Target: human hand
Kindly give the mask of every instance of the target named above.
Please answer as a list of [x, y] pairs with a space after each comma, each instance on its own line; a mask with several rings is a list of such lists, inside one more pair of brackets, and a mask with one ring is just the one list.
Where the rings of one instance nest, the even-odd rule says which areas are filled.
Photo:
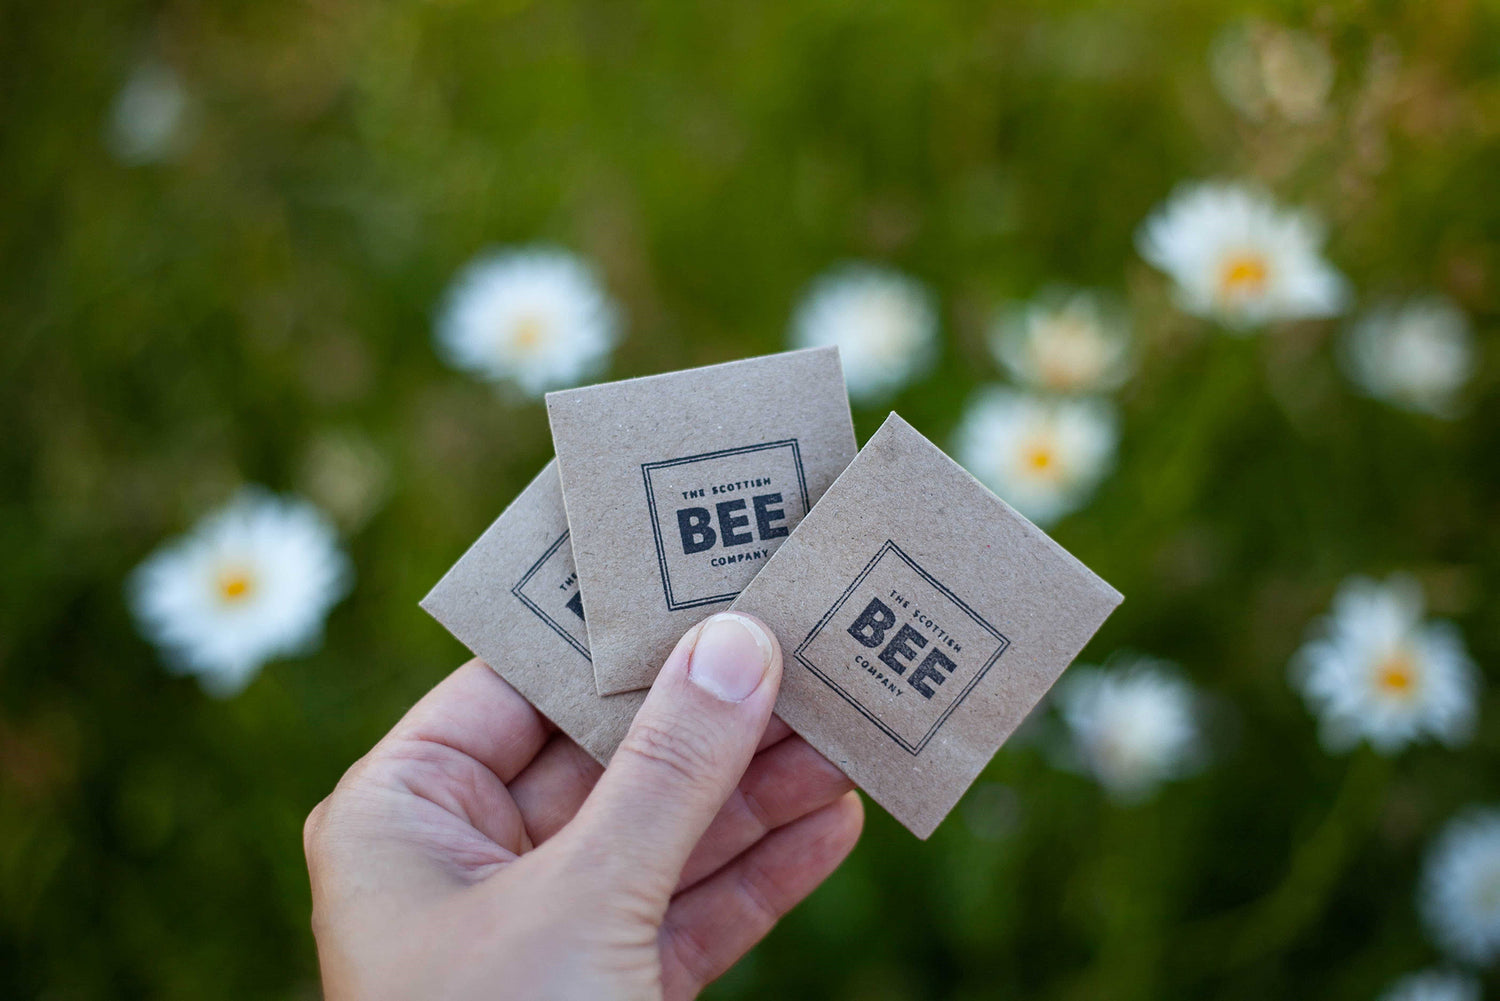
[[619, 750], [606, 770], [536, 713], [515, 690], [479, 660], [470, 661], [418, 702], [386, 737], [354, 765], [307, 819], [304, 836], [312, 887], [313, 922], [327, 998], [689, 998], [731, 966], [834, 870], [857, 842], [863, 809], [847, 778], [771, 714], [781, 679], [782, 657], [770, 630], [748, 617], [724, 612], [693, 627], [672, 651]]

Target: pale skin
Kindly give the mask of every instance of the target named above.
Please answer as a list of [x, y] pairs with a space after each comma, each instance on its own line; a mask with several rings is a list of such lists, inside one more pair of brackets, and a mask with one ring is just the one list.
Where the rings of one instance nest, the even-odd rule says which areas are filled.
[[769, 630], [749, 617], [719, 614], [692, 628], [671, 653], [627, 736], [606, 770], [548, 723], [487, 665], [472, 660], [433, 689], [343, 779], [307, 819], [304, 838], [312, 885], [313, 920], [326, 996], [331, 1000], [376, 998], [690, 998], [731, 966], [835, 869], [857, 842], [864, 814], [848, 780], [772, 714], [782, 670], [781, 652]]

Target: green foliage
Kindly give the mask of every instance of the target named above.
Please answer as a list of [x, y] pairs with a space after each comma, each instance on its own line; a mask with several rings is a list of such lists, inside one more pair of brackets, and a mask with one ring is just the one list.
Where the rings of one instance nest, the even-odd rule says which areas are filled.
[[[942, 363], [893, 405], [941, 443], [976, 385], [999, 378], [983, 342], [995, 306], [1056, 281], [1113, 288], [1131, 301], [1143, 364], [1124, 394], [1121, 462], [1093, 502], [1055, 535], [1128, 596], [1085, 659], [1127, 646], [1176, 660], [1218, 703], [1209, 768], [1137, 808], [1112, 806], [1090, 782], [1050, 767], [1038, 738], [1016, 740], [929, 844], [918, 843], [876, 810], [854, 859], [715, 990], [718, 997], [1369, 998], [1394, 975], [1436, 961], [1411, 904], [1421, 849], [1447, 816], [1492, 796], [1500, 769], [1500, 704], [1487, 692], [1473, 746], [1329, 758], [1286, 678], [1286, 659], [1345, 574], [1413, 570], [1486, 669], [1500, 656], [1500, 339], [1500, 31], [1487, 3], [1276, 5], [1277, 17], [1326, 43], [1337, 67], [1326, 113], [1312, 122], [1245, 121], [1215, 89], [1207, 53], [1234, 10], [1172, 2], [991, 5], [904, 0], [705, 4], [448, 0], [426, 3], [10, 4], [0, 18], [0, 428], [0, 994], [10, 997], [313, 997], [317, 989], [299, 832], [304, 814], [407, 705], [466, 655], [415, 602], [550, 455], [544, 412], [443, 369], [430, 347], [432, 311], [452, 273], [486, 245], [546, 240], [596, 260], [629, 319], [615, 378], [778, 350], [795, 300], [814, 274], [846, 257], [885, 261], [929, 282], [943, 302]], [[1287, 324], [1242, 341], [1179, 314], [1132, 246], [1133, 229], [1178, 181], [1208, 176], [1253, 179], [1329, 220], [1331, 256], [1364, 296], [1441, 289], [1467, 308], [1486, 355], [1460, 421], [1412, 417], [1355, 396], [1334, 365], [1335, 323]], [[248, 481], [319, 495], [319, 444], [350, 435], [373, 446], [390, 471], [387, 502], [345, 524], [358, 578], [317, 655], [271, 664], [242, 697], [219, 703], [167, 672], [127, 619], [122, 580], [143, 555]], [[108, 157], [100, 135], [119, 83], [147, 56], [176, 67], [196, 104], [193, 140], [169, 162], [128, 168]], [[862, 439], [885, 411], [856, 412]]]

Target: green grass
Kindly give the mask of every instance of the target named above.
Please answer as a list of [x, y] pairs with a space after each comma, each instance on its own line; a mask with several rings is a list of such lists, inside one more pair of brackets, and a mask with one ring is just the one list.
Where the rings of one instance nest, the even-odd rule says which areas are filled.
[[[1478, 737], [1469, 748], [1329, 758], [1286, 678], [1286, 660], [1344, 575], [1411, 569], [1490, 673], [1500, 652], [1500, 338], [1500, 13], [1492, 3], [1264, 5], [1255, 10], [1324, 39], [1338, 66], [1327, 116], [1309, 125], [1243, 121], [1213, 86], [1207, 52], [1236, 8], [1149, 0], [1131, 5], [814, 0], [786, 4], [540, 2], [10, 5], [0, 17], [0, 668], [0, 994], [10, 997], [314, 997], [317, 985], [299, 833], [303, 815], [406, 706], [465, 655], [415, 602], [551, 454], [544, 413], [443, 368], [431, 348], [432, 313], [451, 275], [484, 246], [546, 240], [594, 259], [629, 321], [612, 378], [778, 350], [795, 300], [815, 274], [847, 257], [884, 261], [928, 282], [943, 305], [942, 362], [893, 405], [936, 441], [946, 441], [971, 390], [999, 376], [982, 343], [994, 307], [1056, 281], [1113, 289], [1131, 302], [1143, 363], [1124, 393], [1121, 462], [1090, 505], [1054, 534], [1128, 597], [1085, 656], [1131, 648], [1173, 659], [1216, 701], [1210, 767], [1136, 808], [1113, 807], [1088, 780], [1053, 769], [1034, 740], [1002, 750], [972, 798], [924, 845], [873, 809], [865, 841], [848, 864], [716, 990], [717, 997], [1370, 998], [1394, 975], [1436, 961], [1411, 904], [1423, 846], [1454, 811], [1493, 798], [1500, 773], [1500, 702], [1486, 689]], [[1464, 418], [1450, 423], [1405, 415], [1354, 395], [1333, 363], [1338, 322], [1285, 325], [1243, 341], [1178, 314], [1131, 244], [1136, 225], [1180, 180], [1250, 178], [1329, 220], [1329, 254], [1363, 296], [1441, 289], [1466, 307], [1485, 351]], [[127, 618], [122, 581], [145, 554], [248, 481], [305, 492], [309, 449], [332, 433], [368, 440], [391, 470], [387, 503], [346, 539], [358, 576], [316, 656], [272, 663], [242, 697], [219, 703], [167, 672]], [[175, 66], [198, 104], [194, 141], [175, 161], [127, 168], [107, 156], [101, 132], [119, 83], [147, 55]], [[885, 413], [856, 411], [861, 440]]]

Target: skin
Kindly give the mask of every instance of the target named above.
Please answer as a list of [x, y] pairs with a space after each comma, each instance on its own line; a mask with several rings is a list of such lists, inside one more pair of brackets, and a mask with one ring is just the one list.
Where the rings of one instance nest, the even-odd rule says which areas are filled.
[[690, 998], [731, 966], [830, 874], [855, 846], [862, 824], [862, 807], [847, 778], [772, 715], [783, 660], [770, 631], [746, 617], [719, 615], [693, 627], [674, 649], [607, 770], [546, 722], [495, 671], [474, 659], [431, 690], [342, 780], [308, 817], [304, 837], [312, 888], [313, 922], [327, 998]]

